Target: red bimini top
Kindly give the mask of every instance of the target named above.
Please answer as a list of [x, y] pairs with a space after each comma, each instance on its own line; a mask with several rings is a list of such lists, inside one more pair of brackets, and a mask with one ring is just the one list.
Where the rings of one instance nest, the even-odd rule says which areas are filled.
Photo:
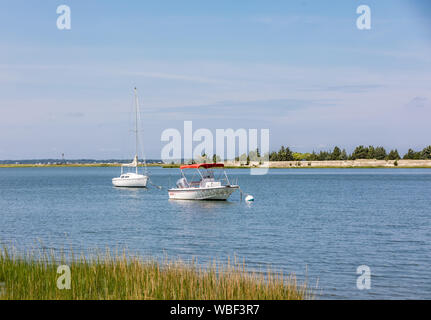
[[216, 167], [224, 167], [224, 164], [220, 163], [200, 163], [202, 164], [198, 164], [184, 165], [180, 166], [180, 169], [193, 169], [204, 168], [206, 169]]

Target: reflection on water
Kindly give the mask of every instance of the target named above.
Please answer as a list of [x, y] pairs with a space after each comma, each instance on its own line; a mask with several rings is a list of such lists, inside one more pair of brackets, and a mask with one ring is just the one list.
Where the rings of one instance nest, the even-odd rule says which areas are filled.
[[225, 201], [214, 201], [206, 200], [208, 201], [194, 200], [177, 200], [169, 199], [169, 204], [174, 208], [191, 211], [196, 213], [198, 212], [205, 213], [205, 211], [212, 210], [238, 205], [241, 203], [235, 202], [229, 200]]
[[148, 188], [134, 188], [116, 187], [112, 186], [112, 187], [114, 190], [118, 190], [120, 197], [124, 197], [134, 199], [140, 199], [138, 198], [144, 195], [144, 193], [148, 192]]

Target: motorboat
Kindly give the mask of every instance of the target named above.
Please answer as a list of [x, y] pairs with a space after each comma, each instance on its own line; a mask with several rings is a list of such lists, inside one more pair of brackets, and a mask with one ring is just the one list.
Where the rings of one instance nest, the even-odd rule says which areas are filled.
[[[168, 190], [169, 195], [169, 199], [180, 200], [227, 200], [233, 192], [239, 189], [239, 185], [235, 184], [231, 184], [224, 168], [224, 164], [218, 163], [203, 163], [199, 164], [183, 165], [180, 168], [182, 177], [176, 182], [176, 188], [172, 188]], [[197, 174], [197, 179], [193, 181], [194, 177], [189, 181], [186, 177], [184, 170], [188, 169], [195, 169]], [[215, 179], [214, 170], [212, 169], [223, 168], [221, 178]]]

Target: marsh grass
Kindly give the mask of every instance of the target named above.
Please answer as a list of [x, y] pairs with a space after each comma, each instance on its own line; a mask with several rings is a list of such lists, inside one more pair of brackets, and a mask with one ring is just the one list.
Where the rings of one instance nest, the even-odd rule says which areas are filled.
[[[166, 258], [161, 263], [154, 259], [145, 260], [137, 256], [127, 255], [125, 251], [121, 253], [107, 251], [103, 253], [98, 252], [88, 257], [81, 255], [77, 258], [72, 252], [67, 258], [63, 253], [58, 256], [53, 252], [39, 251], [28, 252], [23, 255], [3, 247], [0, 251], [0, 282], [4, 286], [0, 292], [0, 299], [40, 299], [45, 300], [62, 299], [143, 299], [170, 300], [174, 299], [191, 300], [200, 299], [207, 300], [256, 299], [260, 300], [269, 299], [279, 300], [292, 299], [309, 299], [314, 297], [306, 284], [299, 285], [294, 276], [284, 277], [282, 273], [269, 271], [263, 272], [248, 272], [243, 261], [241, 264], [237, 261], [224, 263], [214, 262], [205, 267], [199, 266], [196, 261], [186, 262], [179, 260], [172, 261]], [[69, 265], [71, 273], [71, 289], [57, 289], [57, 279], [62, 275], [57, 273], [58, 266], [63, 264]]]

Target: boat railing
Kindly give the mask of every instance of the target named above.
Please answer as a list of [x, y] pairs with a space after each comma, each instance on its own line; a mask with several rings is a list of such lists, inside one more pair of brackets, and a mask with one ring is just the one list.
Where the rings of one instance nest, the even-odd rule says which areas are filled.
[[221, 180], [223, 185], [238, 185], [238, 178], [232, 178], [228, 179], [226, 178], [222, 178]]
[[221, 184], [226, 186], [229, 185], [237, 184], [238, 183], [233, 181], [235, 180], [229, 179], [227, 177], [223, 177], [218, 180], [222, 183]]
[[230, 183], [232, 184], [230, 185], [238, 185], [238, 178], [236, 177], [232, 179], [231, 179]]

